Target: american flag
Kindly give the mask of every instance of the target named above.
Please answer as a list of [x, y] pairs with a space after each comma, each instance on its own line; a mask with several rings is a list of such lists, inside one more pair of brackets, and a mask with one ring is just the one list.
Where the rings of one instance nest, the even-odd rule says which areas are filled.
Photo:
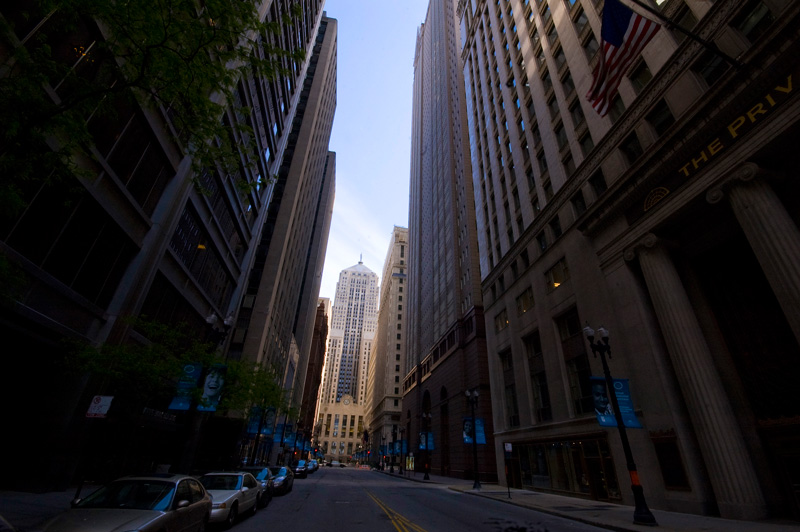
[[605, 0], [601, 33], [601, 56], [594, 70], [592, 86], [586, 96], [600, 116], [605, 116], [623, 75], [660, 28], [660, 25], [634, 12], [618, 0]]

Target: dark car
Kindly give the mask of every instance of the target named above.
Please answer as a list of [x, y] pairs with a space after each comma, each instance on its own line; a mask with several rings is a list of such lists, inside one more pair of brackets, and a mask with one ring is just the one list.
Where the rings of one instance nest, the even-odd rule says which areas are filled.
[[150, 476], [124, 477], [102, 487], [88, 496], [73, 503], [72, 509], [57, 516], [43, 528], [49, 532], [105, 532], [113, 530], [138, 531], [153, 531], [174, 530], [196, 532], [205, 530], [210, 518], [212, 507], [211, 496], [197, 479], [185, 475], [156, 474]]
[[292, 468], [293, 474], [294, 472], [295, 477], [300, 478], [306, 478], [308, 474], [307, 464], [305, 460], [298, 460]]
[[267, 466], [250, 466], [240, 468], [241, 471], [251, 473], [261, 485], [261, 494], [259, 500], [259, 507], [263, 508], [267, 506], [271, 500], [275, 492], [273, 475]]
[[319, 468], [319, 464], [317, 460], [316, 459], [312, 459], [308, 461], [308, 473], [312, 473], [318, 470]]
[[270, 466], [269, 469], [272, 475], [273, 480], [274, 492], [276, 494], [285, 494], [292, 491], [294, 476], [291, 469], [285, 466]]

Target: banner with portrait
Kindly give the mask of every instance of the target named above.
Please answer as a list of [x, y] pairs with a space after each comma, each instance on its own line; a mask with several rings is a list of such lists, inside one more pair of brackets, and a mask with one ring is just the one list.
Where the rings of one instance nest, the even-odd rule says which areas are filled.
[[[592, 397], [596, 415], [600, 426], [611, 427], [617, 427], [617, 422], [608, 393], [605, 379], [601, 377], [590, 377], [591, 383]], [[630, 394], [628, 379], [612, 379], [615, 394], [623, 421], [623, 425], [628, 428], [643, 428], [635, 414]]]
[[222, 393], [225, 377], [227, 370], [227, 366], [222, 364], [214, 364], [208, 369], [203, 382], [203, 394], [197, 407], [197, 411], [214, 412], [218, 406]]
[[[470, 444], [474, 441], [472, 439], [473, 421], [471, 417], [463, 418], [462, 432], [463, 442], [466, 444]], [[475, 425], [475, 437], [477, 441], [477, 444], [486, 444], [486, 438], [483, 418], [476, 418]]]

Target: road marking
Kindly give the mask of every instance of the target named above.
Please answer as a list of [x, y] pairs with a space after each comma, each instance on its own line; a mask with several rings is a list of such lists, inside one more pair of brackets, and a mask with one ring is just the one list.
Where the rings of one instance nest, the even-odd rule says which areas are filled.
[[384, 511], [398, 532], [426, 532], [426, 530], [412, 522], [397, 512], [388, 507], [388, 506], [373, 495], [367, 491], [368, 496]]

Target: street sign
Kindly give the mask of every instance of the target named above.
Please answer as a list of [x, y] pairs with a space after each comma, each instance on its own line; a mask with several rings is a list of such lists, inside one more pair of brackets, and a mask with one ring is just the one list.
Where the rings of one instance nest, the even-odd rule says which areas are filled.
[[90, 404], [86, 414], [86, 418], [105, 418], [109, 409], [114, 396], [94, 396]]

